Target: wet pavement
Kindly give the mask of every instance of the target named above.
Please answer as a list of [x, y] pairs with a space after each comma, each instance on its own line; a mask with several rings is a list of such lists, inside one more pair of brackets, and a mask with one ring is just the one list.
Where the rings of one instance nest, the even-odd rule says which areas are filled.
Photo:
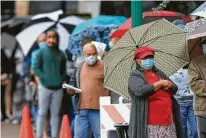
[[[14, 125], [5, 123], [1, 123], [1, 134], [0, 138], [19, 138], [20, 125]], [[48, 138], [50, 137], [44, 136], [44, 138]], [[35, 138], [35, 133], [34, 136]]]
[[19, 136], [20, 125], [15, 125], [3, 123], [1, 123], [1, 138], [18, 138]]

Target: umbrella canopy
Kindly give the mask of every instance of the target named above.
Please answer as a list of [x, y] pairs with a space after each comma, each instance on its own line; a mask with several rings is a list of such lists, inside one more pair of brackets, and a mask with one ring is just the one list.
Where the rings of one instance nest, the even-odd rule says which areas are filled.
[[[18, 61], [23, 61], [23, 54], [20, 48], [18, 47], [17, 46], [17, 42], [14, 36], [5, 32], [4, 31], [1, 35], [1, 52], [4, 52], [1, 54], [3, 54], [2, 58], [2, 62], [5, 62], [2, 65], [3, 70], [5, 69], [6, 71], [11, 72], [15, 70], [15, 63], [20, 62]], [[8, 65], [9, 67], [7, 68], [6, 66]]]
[[[148, 23], [159, 19], [162, 18], [164, 18], [172, 22], [173, 21], [177, 19], [182, 19], [188, 21], [192, 21], [189, 19], [183, 14], [176, 12], [169, 11], [165, 11], [161, 10], [163, 11], [152, 11], [144, 12], [143, 17], [143, 21], [144, 23]], [[127, 31], [127, 30], [131, 29], [132, 25], [131, 26], [132, 21], [130, 17], [126, 22], [124, 22], [122, 26], [119, 27], [116, 31], [112, 33], [111, 37], [116, 37], [121, 38]]]
[[16, 40], [15, 37], [7, 33], [3, 32], [1, 35], [1, 48], [3, 48], [14, 49], [16, 44]]
[[79, 57], [82, 53], [82, 49], [83, 43], [82, 41], [85, 39], [83, 38], [89, 37], [93, 40], [91, 41], [95, 41], [104, 43], [108, 45], [109, 39], [110, 41], [109, 35], [111, 31], [113, 28], [114, 27], [104, 26], [95, 26], [91, 27], [74, 35], [71, 35], [69, 39], [69, 46], [68, 48], [71, 53], [75, 55], [79, 55]]
[[185, 31], [189, 33], [188, 39], [193, 39], [201, 37], [206, 36], [206, 18], [201, 18], [203, 19], [196, 20], [187, 24], [186, 25], [184, 29]]
[[17, 45], [17, 44], [16, 40], [14, 36], [5, 32], [4, 31], [1, 35], [1, 49], [3, 49], [7, 57], [7, 58], [11, 58], [11, 57], [13, 53], [14, 51], [15, 53], [15, 49]]
[[187, 49], [186, 44], [186, 33], [181, 29], [164, 19], [156, 21], [131, 29], [117, 42], [117, 46], [113, 49], [106, 55], [104, 59], [105, 65], [104, 73], [105, 77], [104, 82], [104, 86], [109, 89], [127, 98], [129, 97], [128, 90], [128, 79], [131, 72], [136, 66], [134, 59], [133, 61], [133, 56], [135, 49], [144, 46], [142, 45], [147, 45], [155, 49], [156, 55], [155, 53], [155, 58], [156, 66], [169, 76], [175, 72], [181, 67], [189, 62], [189, 58]]
[[76, 27], [72, 33], [72, 35], [74, 35], [81, 32], [82, 31], [87, 29], [92, 26], [105, 26], [120, 27], [118, 26], [122, 25], [122, 23], [126, 21], [126, 17], [122, 16], [113, 16], [102, 15], [98, 16], [94, 18], [92, 18], [83, 23], [82, 23], [77, 26]]
[[67, 48], [68, 44], [68, 39], [70, 35], [70, 34], [77, 24], [84, 22], [85, 20], [82, 19], [75, 16], [67, 15], [63, 14], [62, 10], [54, 12], [40, 15], [38, 15], [34, 16], [24, 29], [24, 30], [17, 35], [16, 38], [25, 56], [27, 54], [35, 42], [38, 36], [42, 33], [51, 28], [55, 28], [57, 31], [59, 35], [60, 39], [59, 43], [59, 47], [61, 50], [65, 50]]
[[203, 4], [199, 6], [196, 10], [191, 13], [191, 15], [198, 16], [206, 18], [206, 2], [203, 3]]
[[131, 22], [132, 22], [131, 18], [130, 18], [125, 22], [114, 32], [113, 32], [111, 36], [112, 38], [115, 37], [121, 38], [128, 30], [132, 28]]
[[13, 17], [12, 19], [5, 21], [1, 23], [1, 32], [6, 32], [10, 34], [15, 36], [16, 35], [21, 31], [23, 26], [24, 26], [25, 23], [29, 21], [30, 17]]
[[206, 37], [206, 18], [201, 18], [203, 19], [196, 20], [190, 23], [186, 24], [185, 29], [184, 27], [184, 31], [188, 33], [188, 47], [190, 58], [191, 60], [196, 57], [202, 54], [202, 48], [200, 47], [200, 43], [201, 37]]

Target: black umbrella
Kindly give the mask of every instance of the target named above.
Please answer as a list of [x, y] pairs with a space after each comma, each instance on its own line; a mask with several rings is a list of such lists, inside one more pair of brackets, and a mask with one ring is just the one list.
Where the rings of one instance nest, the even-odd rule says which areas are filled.
[[1, 48], [3, 49], [7, 49], [7, 51], [10, 51], [6, 53], [6, 54], [8, 58], [11, 57], [12, 53], [15, 49], [15, 48], [17, 45], [17, 43], [15, 37], [10, 34], [3, 32], [1, 35]]
[[24, 28], [24, 30], [17, 35], [16, 38], [25, 56], [29, 52], [36, 40], [39, 35], [49, 29], [54, 28], [56, 29], [59, 35], [60, 39], [59, 43], [59, 47], [61, 50], [65, 50], [68, 46], [68, 39], [72, 31], [77, 24], [84, 22], [84, 20], [78, 17], [70, 15], [63, 14], [63, 13], [61, 10], [50, 13], [42, 14], [40, 14], [35, 16], [31, 18], [31, 20]]
[[8, 58], [13, 58], [12, 55], [15, 55], [16, 51], [18, 48], [18, 44], [15, 37], [22, 29], [25, 23], [29, 21], [30, 17], [28, 16], [26, 17], [13, 17], [12, 19], [5, 21], [4, 20], [1, 24], [1, 47], [5, 52], [5, 53]]
[[5, 32], [10, 34], [14, 36], [18, 34], [22, 29], [25, 23], [29, 21], [30, 17], [15, 17], [11, 19], [3, 22], [1, 24], [1, 32]]

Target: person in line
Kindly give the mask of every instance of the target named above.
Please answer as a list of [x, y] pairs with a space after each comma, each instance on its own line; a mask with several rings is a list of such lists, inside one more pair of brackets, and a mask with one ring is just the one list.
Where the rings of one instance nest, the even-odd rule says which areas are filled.
[[36, 137], [38, 138], [42, 138], [43, 136], [44, 124], [45, 118], [46, 120], [48, 110], [50, 110], [50, 117], [51, 133], [51, 137], [53, 138], [57, 138], [58, 134], [60, 118], [59, 120], [59, 114], [62, 102], [63, 95], [62, 84], [63, 81], [65, 76], [65, 72], [66, 68], [65, 69], [66, 59], [64, 53], [58, 49], [59, 39], [58, 33], [54, 30], [49, 30], [46, 34], [47, 38], [46, 39], [46, 44], [47, 46], [42, 48], [36, 53], [33, 68], [35, 74], [39, 79], [38, 95], [39, 97], [38, 102], [39, 110], [37, 120], [37, 124]]
[[[46, 33], [43, 33], [39, 35], [37, 39], [37, 42], [35, 43], [35, 47], [31, 53], [31, 62], [30, 77], [29, 84], [30, 90], [30, 94], [32, 94], [33, 100], [31, 108], [32, 118], [34, 123], [33, 124], [33, 128], [36, 132], [36, 127], [38, 112], [38, 85], [39, 83], [38, 78], [34, 73], [33, 68], [32, 70], [34, 62], [35, 61], [36, 53], [38, 53], [39, 49], [46, 47], [47, 47], [46, 42]], [[44, 133], [47, 137], [47, 135], [49, 136], [50, 134], [48, 128], [49, 130], [49, 115], [48, 113], [47, 119], [45, 124], [45, 128]]]
[[[70, 52], [69, 49], [66, 49], [65, 52], [65, 54], [67, 58], [66, 67], [66, 72], [68, 77], [69, 75], [68, 83], [69, 81], [69, 80], [74, 73], [76, 69], [77, 68], [83, 64], [84, 60], [83, 54], [81, 55], [75, 55]], [[74, 128], [75, 116], [73, 107], [74, 102], [73, 102], [74, 100], [74, 96], [70, 95], [68, 95], [64, 97], [67, 101], [67, 104], [63, 104], [69, 106], [69, 111], [68, 115], [70, 120], [70, 125], [71, 125], [70, 127], [73, 135], [74, 137]], [[93, 39], [92, 37], [86, 36], [81, 42], [81, 51], [83, 51], [83, 46], [88, 43], [91, 43]], [[66, 103], [66, 101], [64, 102]], [[67, 84], [67, 81], [66, 82]]]
[[24, 67], [24, 57], [22, 51], [19, 49], [18, 48], [15, 54], [16, 56], [15, 65], [15, 74], [13, 76], [15, 81], [12, 82], [15, 83], [12, 87], [13, 92], [12, 101], [12, 116], [11, 123], [14, 125], [16, 125], [20, 123], [21, 122], [22, 114], [23, 105], [24, 105], [26, 101], [27, 103], [26, 91], [24, 76], [26, 72], [26, 69]]
[[46, 40], [46, 33], [41, 33], [38, 37], [36, 41], [33, 46], [32, 46], [30, 50], [26, 56], [25, 59], [26, 61], [29, 65], [30, 67], [32, 63], [32, 57], [33, 53], [39, 49], [40, 48], [41, 48], [40, 44], [45, 42]]
[[39, 48], [35, 50], [31, 53], [31, 60], [30, 77], [29, 82], [30, 92], [32, 95], [33, 100], [31, 108], [31, 111], [34, 122], [34, 126], [36, 127], [36, 123], [38, 114], [38, 105], [37, 107], [38, 103], [37, 101], [38, 99], [38, 82], [39, 84], [38, 78], [34, 73], [33, 69], [31, 68], [33, 68], [36, 55], [38, 53], [39, 49], [46, 47], [47, 47], [46, 42], [46, 35], [47, 34], [44, 33], [40, 34], [37, 40], [38, 46]]
[[170, 79], [178, 86], [178, 90], [176, 94], [174, 96], [178, 102], [180, 106], [181, 119], [182, 121], [183, 134], [185, 138], [189, 137], [190, 138], [198, 138], [197, 131], [197, 129], [195, 117], [193, 107], [193, 96], [194, 94], [191, 89], [189, 85], [189, 77], [188, 68], [189, 64], [187, 64], [172, 75], [171, 74]]
[[[11, 79], [10, 74], [11, 74], [10, 70], [11, 66], [10, 60], [7, 56], [5, 51], [2, 47], [1, 50], [1, 121], [9, 122], [11, 112], [9, 115], [8, 112], [7, 101], [12, 99], [11, 98], [10, 96], [10, 99], [8, 96], [10, 93], [10, 91], [8, 91], [8, 87], [10, 89], [9, 87], [12, 87], [8, 85], [12, 84], [11, 83]], [[9, 98], [9, 99], [7, 99], [5, 98]]]
[[109, 47], [110, 49], [114, 48], [117, 43], [118, 42], [120, 38], [118, 37], [111, 37], [109, 43]]
[[189, 66], [189, 70], [190, 80], [190, 86], [195, 95], [194, 96], [194, 108], [197, 124], [197, 129], [199, 138], [206, 138], [206, 38], [202, 38], [202, 42], [201, 43], [203, 51], [203, 54], [196, 58], [192, 60]]
[[155, 138], [159, 137], [168, 138], [183, 138], [182, 135], [181, 123], [179, 109], [175, 100], [173, 96], [178, 89], [176, 85], [171, 81], [169, 79], [162, 71], [155, 67], [154, 55], [155, 55], [154, 49], [147, 46], [143, 46], [135, 51], [134, 58], [136, 65], [136, 69], [132, 71], [129, 77], [128, 84], [128, 89], [131, 96], [132, 101], [132, 105], [130, 115], [129, 134], [131, 138]]
[[[98, 60], [97, 57], [98, 54], [95, 45], [91, 43], [87, 43], [83, 48], [84, 62], [77, 68], [76, 72], [73, 76], [70, 81], [70, 85], [81, 89], [82, 91], [81, 93], [77, 93], [73, 96], [75, 96], [74, 101], [74, 111], [76, 115], [75, 118], [75, 125], [74, 138], [88, 138], [90, 134], [90, 128], [92, 132], [94, 137], [95, 138], [100, 138], [100, 121], [99, 100], [100, 96], [107, 96], [109, 95], [109, 91], [103, 87], [104, 77], [104, 64], [102, 60]], [[71, 96], [75, 92], [69, 88], [68, 92]]]

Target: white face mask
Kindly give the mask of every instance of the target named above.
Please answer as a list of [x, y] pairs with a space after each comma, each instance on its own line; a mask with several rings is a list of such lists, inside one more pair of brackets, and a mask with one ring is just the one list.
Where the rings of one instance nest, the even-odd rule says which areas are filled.
[[97, 61], [97, 56], [88, 56], [90, 57], [85, 57], [84, 60], [88, 65], [94, 65]]

